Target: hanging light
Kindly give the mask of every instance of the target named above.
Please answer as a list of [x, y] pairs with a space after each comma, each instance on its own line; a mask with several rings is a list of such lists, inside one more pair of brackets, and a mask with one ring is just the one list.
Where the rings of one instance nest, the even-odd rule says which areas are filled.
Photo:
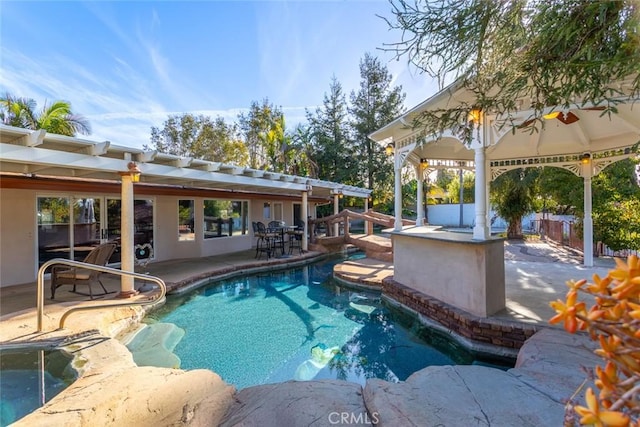
[[475, 124], [479, 124], [481, 119], [481, 110], [478, 108], [473, 108], [469, 113], [468, 119], [474, 123]]
[[140, 170], [135, 162], [129, 162], [127, 165], [127, 169], [129, 169], [125, 172], [120, 172], [118, 173], [122, 176], [130, 176], [132, 184], [133, 183], [138, 183], [140, 180], [141, 170]]
[[386, 155], [392, 155], [394, 152], [395, 148], [395, 144], [394, 142], [390, 142], [385, 148], [385, 151]]
[[589, 153], [583, 153], [580, 157], [581, 162], [584, 164], [588, 164], [591, 160], [591, 154]]
[[429, 165], [428, 159], [424, 158], [421, 158], [420, 160], [420, 164], [423, 168], [427, 168]]

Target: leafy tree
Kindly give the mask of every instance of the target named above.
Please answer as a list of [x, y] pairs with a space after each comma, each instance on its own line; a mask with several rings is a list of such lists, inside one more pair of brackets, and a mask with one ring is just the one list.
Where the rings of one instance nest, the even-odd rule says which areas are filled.
[[83, 116], [73, 113], [70, 102], [60, 100], [54, 101], [50, 104], [45, 103], [41, 111], [36, 113], [36, 103], [33, 99], [25, 98], [18, 98], [7, 93], [4, 97], [0, 98], [0, 119], [4, 124], [16, 127], [35, 130], [42, 129], [50, 133], [68, 136], [76, 136], [78, 133], [86, 135], [91, 134], [91, 128], [88, 122]]
[[314, 145], [315, 161], [319, 168], [318, 178], [331, 181], [354, 185], [358, 184], [357, 163], [354, 157], [354, 151], [349, 137], [347, 104], [341, 85], [333, 75], [330, 85], [329, 93], [325, 93], [322, 107], [317, 108], [314, 113], [307, 111], [307, 119], [312, 130]]
[[357, 160], [362, 170], [362, 176], [360, 180], [370, 189], [378, 189], [377, 182], [393, 181], [393, 166], [392, 159], [384, 153], [384, 149], [367, 136], [402, 114], [405, 96], [402, 92], [402, 86], [392, 86], [392, 77], [385, 66], [380, 63], [379, 59], [367, 53], [360, 62], [360, 73], [361, 79], [359, 92], [352, 91], [350, 96], [351, 106], [348, 110], [351, 116], [351, 126], [353, 130], [354, 148]]
[[452, 181], [456, 179], [456, 174], [454, 169], [438, 169], [436, 175], [436, 180], [435, 185], [442, 189], [446, 189]]
[[259, 139], [264, 149], [267, 162], [263, 168], [277, 172], [289, 172], [289, 165], [292, 161], [293, 153], [291, 142], [291, 137], [285, 133], [285, 120], [283, 115], [279, 115], [272, 120], [269, 129], [259, 134]]
[[631, 77], [631, 97], [640, 93], [640, 38], [637, 30], [640, 24], [637, 1], [631, 0], [573, 1], [555, 0], [478, 1], [428, 0], [421, 2], [408, 2], [404, 0], [391, 0], [394, 19], [387, 21], [390, 27], [402, 31], [402, 40], [386, 47], [399, 57], [406, 56], [410, 62], [442, 83], [455, 80], [473, 94], [468, 100], [453, 106], [425, 112], [417, 122], [429, 133], [438, 135], [448, 129], [456, 129], [465, 142], [471, 141], [473, 126], [468, 120], [470, 111], [476, 108], [505, 116], [518, 111], [517, 99], [530, 99], [533, 112], [529, 127], [544, 126], [542, 118], [548, 105], [573, 106], [578, 98], [582, 105], [593, 104], [605, 107], [604, 113], [615, 113], [621, 92], [618, 82]]
[[[463, 203], [473, 203], [475, 198], [475, 174], [471, 173], [463, 173]], [[448, 186], [446, 187], [449, 198], [450, 203], [460, 203], [460, 183], [459, 178], [453, 180], [449, 182]]]
[[[592, 209], [594, 224], [594, 237], [597, 241], [601, 241], [614, 250], [638, 248], [637, 236], [638, 224], [640, 222], [640, 211], [633, 209], [640, 200], [640, 191], [635, 170], [636, 162], [630, 159], [611, 164], [592, 179]], [[584, 217], [584, 202], [583, 179], [568, 171], [558, 168], [545, 168], [541, 174], [540, 181], [540, 190], [542, 195], [551, 197], [555, 202], [564, 207], [564, 212], [571, 212], [580, 217]]]
[[536, 208], [537, 182], [539, 174], [539, 169], [517, 169], [509, 171], [501, 175], [491, 183], [491, 201], [497, 214], [508, 222], [507, 234], [507, 238], [514, 239], [520, 239], [523, 237], [522, 228], [522, 218], [529, 213], [534, 212]]
[[618, 201], [610, 201], [600, 207], [593, 215], [593, 219], [596, 239], [603, 242], [610, 248], [615, 251], [629, 249], [636, 250], [640, 250], [640, 198], [633, 198], [633, 199]]
[[[192, 157], [205, 160], [242, 165], [246, 165], [248, 161], [248, 156], [246, 148], [239, 137], [236, 124], [228, 125], [221, 116], [212, 121], [210, 117], [202, 115], [196, 116], [189, 113], [182, 114], [170, 116], [164, 123], [163, 128], [151, 127], [151, 147], [161, 152], [186, 157]], [[145, 144], [144, 149], [149, 149], [150, 147]]]
[[312, 127], [306, 124], [298, 124], [294, 130], [291, 136], [292, 149], [294, 153], [290, 173], [294, 175], [307, 176], [314, 178], [318, 178], [319, 167], [315, 160], [314, 161], [315, 155], [313, 144]]
[[[240, 128], [244, 136], [244, 141], [249, 153], [249, 167], [256, 169], [276, 170], [277, 166], [275, 162], [278, 141], [281, 142], [284, 135], [284, 124], [282, 111], [269, 102], [270, 101], [266, 98], [260, 103], [253, 101], [247, 114], [241, 113], [238, 117]], [[280, 131], [277, 126], [281, 126]]]

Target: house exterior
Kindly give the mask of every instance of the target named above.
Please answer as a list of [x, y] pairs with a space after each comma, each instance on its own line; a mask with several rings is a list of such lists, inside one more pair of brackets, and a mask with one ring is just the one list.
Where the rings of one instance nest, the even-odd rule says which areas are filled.
[[113, 264], [124, 263], [134, 249], [136, 258], [152, 262], [217, 255], [251, 249], [255, 244], [251, 223], [255, 221], [283, 220], [288, 224], [314, 217], [317, 205], [337, 202], [339, 195], [368, 199], [370, 190], [326, 181], [147, 151], [101, 142], [0, 125], [0, 287], [11, 286], [36, 281], [39, 266], [53, 258], [82, 260], [93, 246], [105, 241], [117, 241], [121, 247], [109, 261]]

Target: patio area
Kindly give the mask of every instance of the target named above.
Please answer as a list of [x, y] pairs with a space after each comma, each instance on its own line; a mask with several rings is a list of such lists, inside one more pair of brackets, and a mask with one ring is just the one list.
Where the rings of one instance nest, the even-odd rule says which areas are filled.
[[[589, 279], [596, 273], [603, 277], [616, 264], [612, 258], [596, 258], [594, 268], [583, 267], [580, 255], [575, 252], [544, 241], [505, 242], [505, 261], [507, 309], [492, 317], [500, 319], [544, 326], [548, 325], [547, 320], [554, 314], [548, 302], [564, 297], [566, 290], [565, 281], [573, 279]], [[256, 259], [254, 249], [225, 255], [165, 261], [138, 267], [135, 271], [159, 277], [165, 281], [169, 293], [198, 286], [211, 278], [222, 278], [234, 275], [296, 266], [325, 256], [318, 252], [309, 252], [284, 258]], [[379, 287], [382, 280], [393, 274], [393, 263], [363, 258], [347, 261], [335, 267], [334, 274], [344, 280], [357, 284]], [[35, 325], [36, 291], [36, 282], [23, 285], [0, 288], [0, 320], [4, 322], [20, 311], [33, 310], [33, 321]], [[105, 275], [103, 281], [108, 290], [115, 292], [88, 302], [88, 297], [68, 292], [70, 286], [58, 289], [56, 300], [49, 299], [49, 280], [45, 284], [45, 312], [49, 315], [79, 303], [100, 304], [111, 301], [121, 302], [115, 298], [120, 286], [118, 278]], [[9, 339], [7, 328], [3, 328], [1, 340]], [[140, 298], [148, 297], [141, 293]]]

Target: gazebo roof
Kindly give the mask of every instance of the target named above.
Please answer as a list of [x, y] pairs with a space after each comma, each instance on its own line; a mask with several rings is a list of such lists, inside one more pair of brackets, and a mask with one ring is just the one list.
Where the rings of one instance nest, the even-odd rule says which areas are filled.
[[282, 195], [299, 197], [301, 191], [311, 190], [313, 197], [327, 199], [338, 193], [348, 196], [368, 198], [372, 190], [316, 179], [243, 167], [235, 165], [165, 154], [112, 144], [108, 141], [96, 141], [47, 133], [43, 130], [35, 131], [0, 124], [0, 173], [16, 173], [28, 176], [70, 177], [88, 179], [120, 180], [120, 172], [127, 171], [127, 164], [132, 161], [137, 162], [141, 175], [140, 182], [147, 183]]
[[[617, 114], [603, 114], [602, 107], [577, 103], [569, 109], [550, 107], [545, 112], [555, 112], [558, 116], [545, 119], [533, 131], [526, 123], [533, 118], [533, 110], [523, 109], [507, 118], [490, 114], [483, 115], [483, 138], [486, 148], [486, 157], [492, 161], [503, 161], [515, 159], [540, 159], [564, 155], [579, 156], [584, 153], [624, 151], [640, 141], [640, 105], [636, 105], [637, 98], [621, 96]], [[449, 132], [436, 139], [427, 135], [421, 127], [413, 127], [412, 123], [424, 111], [436, 109], [453, 108], [464, 103], [473, 104], [472, 93], [458, 83], [454, 83], [426, 100], [385, 126], [371, 134], [370, 138], [382, 145], [392, 142], [400, 152], [407, 152], [407, 162], [417, 164], [421, 159], [440, 160], [473, 161], [474, 155], [473, 148], [462, 143], [458, 137]], [[630, 82], [620, 82], [622, 93], [629, 93]], [[525, 99], [520, 99], [519, 104], [526, 105]]]

